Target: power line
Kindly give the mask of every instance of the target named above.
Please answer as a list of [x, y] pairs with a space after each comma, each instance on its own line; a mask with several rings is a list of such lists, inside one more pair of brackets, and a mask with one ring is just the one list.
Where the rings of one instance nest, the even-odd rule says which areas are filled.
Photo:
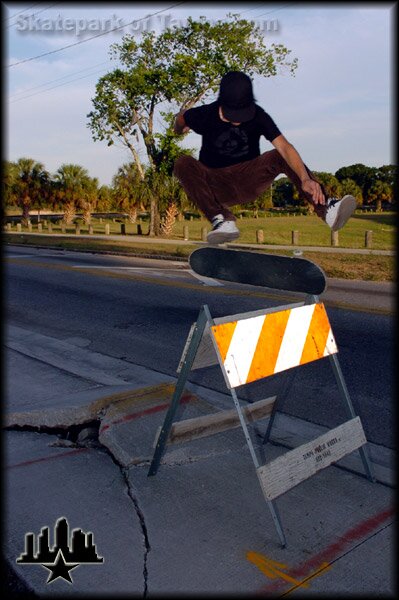
[[141, 18], [133, 20], [132, 22], [114, 28], [87, 38], [52, 51], [47, 52], [42, 54], [19, 61], [7, 66], [10, 67], [17, 66], [17, 65], [31, 61], [59, 52], [68, 48], [82, 44], [92, 40], [93, 39], [106, 35], [110, 33], [134, 24], [146, 19], [150, 18], [171, 9], [186, 3], [187, 2], [181, 2]]
[[[9, 103], [12, 104], [17, 101], [27, 99], [34, 96], [68, 84], [91, 76], [101, 72], [105, 72], [104, 70], [96, 71], [82, 77], [75, 78], [71, 80], [48, 88], [44, 90], [17, 98], [15, 97], [51, 84], [81, 73], [107, 63], [110, 61], [106, 61], [97, 64], [53, 80], [48, 81], [33, 87], [18, 92], [9, 98]], [[260, 6], [244, 11], [238, 14], [242, 14], [261, 8], [261, 6], [266, 6], [264, 3]], [[262, 14], [268, 14], [284, 8], [290, 5], [287, 5]], [[163, 11], [159, 11], [143, 18], [148, 18], [157, 14]], [[116, 28], [117, 29], [129, 25], [143, 19], [140, 19], [129, 24]], [[97, 35], [92, 37], [98, 37]], [[179, 4], [185, 3], [183, 2]]]
[[67, 85], [71, 83], [85, 78], [90, 77], [99, 73], [104, 73], [107, 71], [103, 69], [99, 70], [82, 77], [76, 78], [71, 80], [67, 82], [62, 83], [52, 87], [45, 90], [40, 91], [30, 95], [15, 99], [15, 100], [9, 102], [9, 104], [12, 104], [21, 100], [24, 100], [33, 96], [35, 96], [49, 91], [62, 86]]
[[260, 15], [255, 15], [255, 18], [269, 14], [286, 8], [292, 6], [292, 3], [288, 4], [283, 6], [264, 13], [258, 14]]
[[16, 96], [18, 96], [45, 86], [78, 74], [108, 63], [111, 61], [104, 61], [102, 62], [83, 69], [55, 79], [51, 80], [30, 88], [22, 90], [10, 96], [9, 100], [12, 100]]
[[9, 17], [7, 17], [4, 19], [5, 21], [9, 20], [22, 13], [26, 11], [30, 10], [36, 6], [37, 6], [42, 3], [40, 2], [39, 2], [27, 8], [25, 8], [21, 10]]
[[[30, 15], [31, 18], [35, 17], [39, 14], [50, 9], [59, 4], [61, 3], [59, 2], [56, 3], [51, 5], [37, 12], [32, 15]], [[6, 29], [8, 29], [12, 27], [17, 23], [15, 22], [16, 23], [12, 23], [7, 26]], [[28, 8], [27, 10], [29, 10]]]
[[250, 9], [244, 10], [246, 11], [241, 11], [239, 14], [241, 15], [251, 11], [256, 10], [262, 7], [262, 6], [266, 6], [266, 4], [262, 4], [259, 6], [257, 6]]

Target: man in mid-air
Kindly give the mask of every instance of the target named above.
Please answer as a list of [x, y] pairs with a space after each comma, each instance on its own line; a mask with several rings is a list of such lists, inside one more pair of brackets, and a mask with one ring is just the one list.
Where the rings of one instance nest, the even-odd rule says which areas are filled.
[[[208, 242], [217, 244], [237, 239], [239, 235], [234, 216], [228, 208], [235, 205], [253, 202], [263, 192], [268, 189], [279, 174], [285, 174], [296, 186], [300, 195], [313, 205], [315, 213], [335, 231], [343, 227], [356, 208], [356, 202], [354, 196], [346, 195], [341, 199], [328, 197], [323, 187], [304, 164], [298, 152], [284, 136], [269, 115], [255, 103], [251, 80], [244, 72], [230, 71], [221, 80], [218, 99], [212, 103], [182, 111], [176, 116], [174, 129], [177, 134], [187, 133], [190, 129], [202, 136], [202, 144], [198, 160], [190, 156], [184, 155], [178, 158], [174, 167], [174, 173], [184, 188], [189, 199], [198, 206], [213, 226], [207, 237]], [[260, 154], [259, 141], [262, 134], [276, 149]]]

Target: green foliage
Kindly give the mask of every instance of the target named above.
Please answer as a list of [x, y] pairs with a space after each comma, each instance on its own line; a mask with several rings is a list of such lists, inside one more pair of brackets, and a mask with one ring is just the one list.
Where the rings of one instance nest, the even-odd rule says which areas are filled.
[[183, 189], [176, 178], [173, 175], [169, 176], [162, 171], [158, 172], [149, 168], [146, 172], [146, 178], [145, 182], [148, 190], [148, 197], [156, 200], [161, 215], [164, 215], [169, 205], [173, 202], [178, 208], [179, 212], [184, 211], [189, 205], [187, 197]]
[[70, 205], [76, 208], [84, 209], [88, 201], [94, 208], [97, 200], [98, 180], [90, 177], [86, 169], [77, 164], [62, 164], [57, 171], [54, 178], [53, 187], [53, 196], [54, 202], [57, 202], [64, 206]]
[[344, 179], [352, 179], [363, 191], [372, 176], [376, 173], [377, 169], [375, 168], [368, 167], [360, 163], [358, 163], [348, 166], [342, 167], [336, 171], [335, 176], [340, 182]]
[[313, 171], [313, 174], [318, 181], [322, 184], [328, 197], [340, 197], [342, 194], [342, 187], [340, 182], [335, 176], [330, 173], [326, 172], [319, 172]]
[[[93, 109], [88, 115], [88, 125], [95, 141], [106, 141], [109, 147], [118, 141], [130, 150], [142, 181], [148, 180], [138, 152], [144, 146], [148, 163], [158, 174], [171, 175], [176, 158], [181, 154], [191, 152], [178, 147], [182, 137], [173, 132], [173, 111], [177, 105], [182, 109], [187, 109], [217, 91], [222, 76], [231, 69], [244, 70], [250, 76], [256, 73], [265, 77], [275, 76], [280, 70], [287, 70], [293, 74], [297, 67], [297, 59], [289, 60], [290, 51], [281, 44], [276, 44], [266, 47], [262, 35], [253, 22], [240, 19], [238, 15], [229, 15], [229, 20], [221, 20], [211, 23], [203, 16], [196, 21], [190, 17], [185, 26], [169, 28], [158, 36], [153, 32], [144, 32], [139, 43], [132, 35], [123, 36], [122, 41], [111, 46], [111, 56], [118, 59], [121, 66], [100, 78], [96, 86], [95, 96], [92, 100]], [[157, 227], [160, 206], [155, 206], [154, 202], [163, 201], [151, 182], [148, 187], [154, 194], [151, 200], [151, 235]], [[160, 114], [164, 119], [161, 132], [155, 132], [154, 123], [161, 106], [169, 105], [166, 111]]]
[[112, 188], [106, 185], [102, 185], [98, 190], [97, 199], [97, 212], [106, 212], [110, 211], [114, 208], [113, 201], [112, 192]]
[[[111, 186], [98, 186], [98, 179], [90, 177], [86, 169], [76, 164], [62, 165], [52, 177], [41, 164], [32, 159], [21, 158], [16, 162], [4, 161], [2, 182], [4, 206], [17, 206], [21, 209], [26, 223], [30, 209], [45, 207], [75, 214], [76, 209], [104, 212], [115, 210], [126, 212], [130, 215], [146, 210], [156, 211], [156, 218], [160, 224], [171, 204], [177, 205], [181, 218], [183, 213], [188, 214], [188, 210], [199, 210], [189, 200], [180, 184], [167, 167], [173, 165], [173, 153], [170, 149], [170, 163], [165, 162], [158, 171], [149, 167], [144, 172], [144, 180], [142, 180], [137, 165], [133, 162], [122, 165], [113, 178]], [[298, 201], [298, 193], [292, 182], [286, 176], [273, 181], [272, 189], [268, 189], [251, 204], [233, 207], [234, 214], [249, 216], [269, 216], [276, 209], [293, 209], [297, 213], [309, 212], [310, 204]], [[396, 166], [386, 165], [378, 168], [365, 168], [375, 175], [368, 183], [368, 195], [365, 201], [379, 211], [394, 202], [394, 187], [391, 182], [396, 172]], [[362, 190], [352, 178], [345, 178], [340, 181], [330, 173], [314, 173], [333, 195], [353, 194], [359, 207], [364, 200]], [[171, 145], [176, 154], [182, 150], [177, 146]], [[344, 167], [338, 171], [342, 174], [346, 171]]]
[[350, 194], [356, 199], [357, 206], [362, 206], [363, 202], [363, 198], [362, 189], [356, 183], [353, 179], [348, 178], [341, 180], [341, 192], [342, 196]]
[[155, 140], [158, 140], [158, 147], [155, 162], [156, 170], [166, 175], [172, 175], [175, 161], [182, 155], [193, 155], [193, 149], [184, 149], [180, 147], [179, 142], [184, 138], [184, 134], [180, 135], [175, 134], [173, 130], [175, 115], [171, 112], [167, 113], [161, 112], [165, 122], [166, 126], [164, 133], [158, 133], [154, 135]]
[[143, 210], [146, 200], [142, 181], [137, 166], [132, 162], [119, 167], [117, 174], [113, 177], [112, 184], [112, 190], [113, 204], [118, 210], [127, 211], [136, 206], [139, 210]]
[[377, 169], [376, 177], [381, 181], [385, 182], [392, 187], [393, 189], [397, 182], [397, 165], [383, 165]]
[[292, 183], [287, 176], [274, 181], [273, 186], [273, 190], [272, 194], [273, 198], [273, 205], [276, 207], [280, 207], [293, 204], [293, 191], [294, 187]]
[[373, 182], [368, 191], [368, 202], [371, 204], [375, 204], [377, 213], [382, 210], [382, 202], [391, 202], [393, 195], [391, 186], [387, 182], [379, 180]]
[[218, 21], [213, 25], [202, 16], [197, 22], [189, 18], [186, 26], [169, 28], [158, 36], [153, 32], [144, 32], [139, 44], [132, 35], [123, 36], [122, 42], [111, 47], [111, 56], [118, 59], [122, 66], [100, 78], [96, 86], [96, 94], [92, 100], [93, 109], [88, 115], [88, 124], [94, 140], [105, 140], [110, 145], [117, 141], [128, 147], [144, 180], [144, 170], [141, 165], [137, 149], [140, 143], [144, 143], [149, 164], [159, 170], [170, 173], [173, 157], [177, 156], [179, 138], [172, 132], [170, 110], [165, 112], [166, 130], [155, 135], [154, 122], [156, 111], [161, 103], [187, 108], [192, 106], [208, 95], [217, 91], [221, 77], [230, 69], [245, 70], [250, 76], [255, 73], [268, 77], [276, 75], [278, 71], [287, 69], [293, 74], [297, 66], [297, 59], [289, 60], [290, 51], [280, 44], [272, 44], [269, 49], [264, 44], [262, 35], [252, 23], [231, 14], [229, 21]]
[[[391, 192], [396, 184], [397, 176], [397, 167], [394, 165], [384, 165], [380, 167], [368, 167], [360, 163], [340, 168], [335, 175], [341, 182], [343, 179], [350, 178], [361, 188], [363, 198], [366, 203], [370, 203], [375, 202], [375, 188], [372, 192], [371, 189], [377, 181], [384, 183], [391, 187]], [[384, 192], [385, 197], [388, 192]], [[379, 188], [383, 190], [387, 188]]]
[[7, 163], [5, 166], [4, 180], [3, 182], [7, 200], [19, 207], [22, 211], [23, 222], [26, 223], [29, 217], [29, 211], [35, 207], [39, 207], [48, 199], [50, 190], [50, 178], [42, 163], [37, 162], [33, 159], [29, 158], [21, 158], [15, 163]]

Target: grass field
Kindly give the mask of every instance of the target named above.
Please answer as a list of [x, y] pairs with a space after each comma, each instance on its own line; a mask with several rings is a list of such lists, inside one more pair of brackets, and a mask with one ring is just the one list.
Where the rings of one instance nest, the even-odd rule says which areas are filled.
[[[308, 216], [274, 216], [270, 217], [237, 219], [237, 223], [241, 233], [240, 242], [245, 243], [256, 243], [256, 230], [263, 230], [265, 244], [291, 245], [291, 231], [296, 230], [299, 234], [299, 245], [306, 246], [331, 246], [331, 230], [315, 215]], [[365, 231], [372, 231], [372, 249], [394, 250], [396, 238], [396, 213], [387, 213], [356, 213], [339, 233], [339, 246], [345, 248], [365, 248]], [[201, 230], [204, 226], [209, 230], [211, 225], [204, 219], [195, 219], [191, 221], [186, 220], [175, 223], [171, 239], [184, 239], [183, 227], [187, 225], [189, 232], [189, 238], [193, 240], [201, 240]], [[110, 233], [120, 234], [122, 219], [116, 220], [101, 220], [92, 218], [93, 234], [104, 234], [104, 227], [107, 222], [110, 226]], [[130, 235], [137, 234], [137, 224], [126, 223], [126, 234]], [[144, 235], [148, 232], [148, 221], [139, 221]], [[53, 233], [61, 233], [61, 224], [52, 224]], [[75, 234], [75, 225], [67, 227], [66, 233]], [[80, 223], [81, 233], [88, 233], [88, 227]], [[33, 224], [33, 232], [37, 231], [37, 225]], [[43, 233], [48, 232], [44, 226]], [[17, 228], [13, 224], [13, 232]], [[22, 229], [27, 232], [27, 228]]]
[[[264, 244], [291, 245], [291, 233], [294, 229], [299, 232], [299, 245], [308, 246], [331, 246], [331, 230], [315, 215], [310, 216], [277, 216], [256, 219], [252, 218], [238, 219], [237, 224], [241, 233], [239, 242], [248, 243], [256, 243], [256, 231], [261, 229], [264, 233]], [[392, 213], [385, 213], [380, 215], [372, 214], [363, 214], [355, 215], [339, 233], [339, 246], [349, 248], [363, 248], [365, 244], [365, 232], [369, 230], [373, 231], [373, 248], [394, 250], [395, 246], [396, 228], [396, 215]], [[205, 221], [193, 221], [188, 223], [190, 235], [194, 239], [200, 239], [200, 228], [206, 226], [209, 228], [209, 224]], [[188, 222], [175, 224], [175, 234], [177, 238], [183, 239], [183, 225]]]
[[[186, 258], [195, 247], [191, 245], [151, 244], [151, 238], [146, 237], [149, 227], [148, 220], [132, 224], [124, 221], [127, 235], [135, 236], [130, 239], [123, 238], [119, 241], [111, 240], [106, 236], [101, 240], [82, 239], [75, 235], [75, 224], [66, 229], [66, 236], [55, 238], [49, 235], [48, 227], [42, 218], [43, 231], [41, 236], [30, 236], [26, 227], [22, 228], [23, 235], [19, 236], [3, 234], [3, 240], [7, 243], [21, 243], [33, 245], [43, 245], [60, 248], [98, 251], [103, 250], [116, 252], [120, 251], [143, 255], [166, 255]], [[295, 215], [237, 219], [237, 224], [241, 232], [239, 243], [257, 243], [256, 231], [263, 230], [264, 244], [271, 245], [291, 245], [293, 229], [299, 233], [299, 243], [294, 247], [307, 246], [331, 247], [331, 231], [316, 215], [304, 216]], [[304, 251], [303, 256], [317, 263], [329, 277], [334, 277], [375, 281], [394, 281], [396, 277], [395, 257], [391, 256], [327, 253], [312, 251]], [[339, 248], [360, 249], [365, 247], [365, 231], [372, 231], [372, 250], [396, 250], [396, 213], [387, 213], [356, 213], [339, 233]], [[188, 226], [189, 240], [200, 241], [203, 228], [210, 229], [210, 225], [204, 218], [176, 222], [170, 240], [184, 240], [184, 228]], [[122, 219], [104, 219], [92, 218], [93, 234], [105, 234], [105, 224], [109, 225], [111, 235], [121, 234]], [[52, 233], [61, 233], [61, 223], [52, 224]], [[88, 228], [79, 220], [81, 234], [88, 234]], [[285, 251], [276, 249], [275, 253], [293, 255], [291, 250]], [[137, 241], [138, 226], [140, 226], [143, 236]], [[33, 224], [32, 232], [38, 232], [37, 224]], [[12, 224], [12, 231], [16, 232], [16, 224]], [[257, 247], [262, 250], [262, 243]]]

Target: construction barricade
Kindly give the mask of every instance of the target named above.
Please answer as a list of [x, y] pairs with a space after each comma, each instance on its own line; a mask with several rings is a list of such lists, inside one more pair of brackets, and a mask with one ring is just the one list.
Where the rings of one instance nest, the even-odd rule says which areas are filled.
[[[286, 546], [286, 539], [276, 504], [276, 498], [316, 473], [334, 463], [355, 450], [359, 451], [367, 477], [374, 482], [371, 466], [365, 446], [367, 442], [360, 419], [355, 413], [337, 357], [338, 349], [324, 305], [316, 296], [307, 296], [304, 302], [213, 319], [207, 306], [203, 306], [189, 333], [178, 368], [179, 375], [172, 400], [162, 426], [156, 434], [154, 455], [148, 473], [149, 477], [156, 474], [166, 445], [207, 436], [236, 427], [241, 426], [252, 458], [264, 497], [269, 507], [282, 546]], [[295, 370], [305, 364], [320, 359], [329, 359], [335, 378], [339, 394], [343, 400], [349, 420], [315, 439], [289, 451], [264, 465], [260, 464], [249, 433], [247, 423], [269, 416], [269, 421], [262, 443], [269, 441], [277, 408], [288, 392]], [[236, 409], [174, 422], [174, 418], [190, 371], [210, 366], [219, 364]], [[286, 371], [285, 378], [281, 391], [277, 396], [253, 402], [244, 408], [240, 405], [235, 388]]]

